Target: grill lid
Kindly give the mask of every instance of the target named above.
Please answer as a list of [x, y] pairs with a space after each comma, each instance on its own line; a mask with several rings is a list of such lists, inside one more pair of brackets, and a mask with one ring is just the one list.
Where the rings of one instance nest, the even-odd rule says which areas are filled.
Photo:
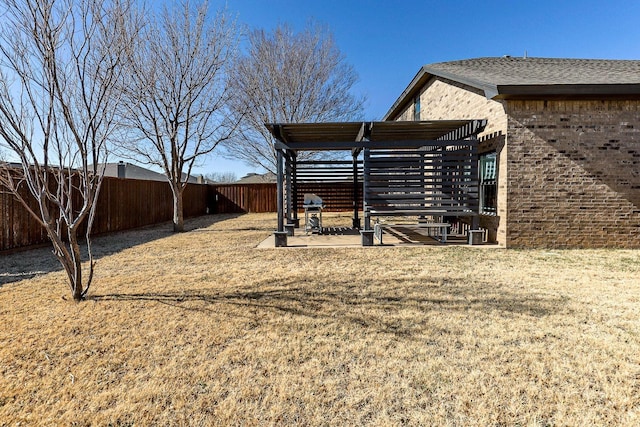
[[322, 206], [323, 202], [321, 198], [317, 195], [313, 193], [305, 193], [304, 196], [304, 200], [303, 204], [306, 206]]

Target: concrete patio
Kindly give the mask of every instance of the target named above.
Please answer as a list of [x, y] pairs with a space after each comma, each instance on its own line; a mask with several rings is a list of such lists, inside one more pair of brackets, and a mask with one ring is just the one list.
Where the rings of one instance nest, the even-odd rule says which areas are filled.
[[[447, 242], [443, 243], [428, 235], [426, 230], [411, 224], [402, 224], [385, 227], [382, 246], [376, 239], [373, 247], [436, 246], [468, 246], [476, 248], [500, 248], [495, 244], [468, 245], [466, 235], [450, 234], [447, 238]], [[360, 233], [358, 229], [347, 227], [324, 227], [321, 233], [305, 232], [304, 227], [294, 229], [294, 236], [287, 236], [287, 248], [310, 248], [314, 247], [325, 248], [350, 247], [362, 247]], [[275, 235], [271, 235], [259, 244], [257, 248], [275, 248]]]

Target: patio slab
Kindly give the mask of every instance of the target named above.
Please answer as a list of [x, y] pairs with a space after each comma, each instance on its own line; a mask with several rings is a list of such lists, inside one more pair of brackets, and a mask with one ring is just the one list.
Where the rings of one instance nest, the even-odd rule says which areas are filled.
[[[331, 228], [323, 229], [323, 234], [313, 233], [305, 233], [304, 228], [299, 228], [294, 231], [294, 236], [287, 236], [287, 248], [311, 248], [315, 247], [324, 248], [361, 247], [361, 237], [359, 230], [350, 228]], [[430, 236], [426, 235], [424, 230], [408, 226], [398, 226], [384, 232], [382, 245], [375, 241], [374, 247], [424, 246], [458, 246], [463, 245], [468, 246], [466, 236], [456, 235], [449, 235], [446, 243], [441, 243]], [[271, 235], [259, 244], [257, 248], [275, 248], [275, 237]], [[489, 244], [484, 244], [471, 247], [496, 248], [500, 246]]]

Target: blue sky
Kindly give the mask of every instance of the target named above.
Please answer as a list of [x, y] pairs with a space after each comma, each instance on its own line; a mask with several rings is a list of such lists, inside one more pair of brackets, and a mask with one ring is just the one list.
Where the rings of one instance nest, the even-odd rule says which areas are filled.
[[[227, 8], [240, 24], [253, 28], [271, 29], [280, 23], [287, 22], [295, 29], [302, 29], [310, 19], [328, 26], [347, 61], [354, 66], [360, 77], [356, 92], [367, 97], [365, 116], [368, 120], [381, 119], [423, 64], [486, 56], [519, 56], [556, 57], [618, 59], [640, 59], [640, 1], [541, 0], [535, 1], [499, 0], [451, 1], [407, 0], [403, 1], [323, 0], [210, 0], [211, 9]], [[231, 162], [214, 155], [197, 173], [232, 171], [239, 177], [255, 169], [241, 163]]]

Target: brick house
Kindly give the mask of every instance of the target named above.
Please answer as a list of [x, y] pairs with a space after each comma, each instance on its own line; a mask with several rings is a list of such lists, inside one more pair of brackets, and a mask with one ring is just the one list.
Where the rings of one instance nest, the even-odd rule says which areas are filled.
[[480, 138], [480, 225], [487, 230], [488, 239], [506, 247], [539, 247], [570, 248], [607, 247], [640, 248], [640, 61], [527, 58], [502, 57], [471, 59], [423, 66], [383, 119], [393, 121], [412, 120], [487, 119], [488, 123]]

